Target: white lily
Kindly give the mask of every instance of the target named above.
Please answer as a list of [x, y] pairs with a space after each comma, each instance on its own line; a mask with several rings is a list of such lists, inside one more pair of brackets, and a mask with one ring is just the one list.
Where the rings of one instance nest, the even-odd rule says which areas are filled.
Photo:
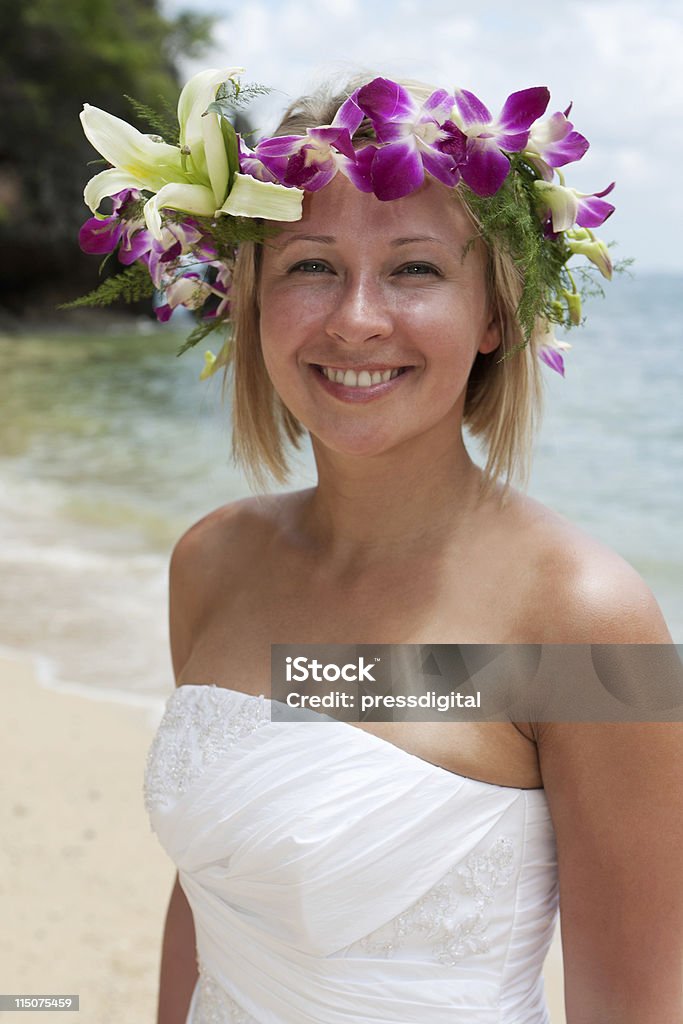
[[178, 102], [178, 117], [180, 129], [179, 148], [138, 131], [120, 118], [86, 104], [81, 116], [84, 132], [92, 144], [113, 167], [92, 178], [84, 192], [85, 201], [95, 214], [103, 199], [127, 188], [134, 188], [154, 193], [143, 208], [147, 228], [158, 241], [162, 238], [161, 210], [171, 209], [201, 217], [212, 217], [220, 213], [282, 221], [295, 221], [301, 219], [303, 191], [236, 173], [229, 196], [230, 171], [225, 131], [219, 114], [206, 112], [222, 82], [235, 79], [245, 69], [232, 67], [227, 69], [208, 69], [193, 76], [183, 89]]
[[142, 133], [121, 119], [89, 104], [85, 104], [80, 116], [85, 135], [97, 151], [113, 166], [92, 178], [85, 188], [84, 197], [86, 203], [95, 214], [103, 198], [113, 195], [126, 188], [144, 189], [155, 192], [170, 181], [189, 182], [190, 178], [183, 168], [179, 149]]
[[242, 68], [206, 70], [193, 77], [182, 90], [178, 106], [180, 133], [180, 148], [141, 133], [128, 123], [86, 103], [80, 117], [86, 137], [112, 166], [91, 179], [84, 191], [85, 202], [95, 214], [103, 199], [128, 187], [155, 193], [145, 206], [145, 221], [155, 238], [161, 238], [160, 209], [168, 208], [200, 216], [211, 216], [226, 199], [229, 180], [228, 159], [219, 115], [213, 113], [203, 116], [221, 83], [235, 76]]
[[248, 175], [237, 173], [230, 193], [224, 204], [216, 211], [217, 215], [223, 213], [235, 216], [258, 217], [270, 220], [291, 222], [300, 220], [302, 215], [302, 204], [304, 192], [298, 188], [288, 187], [275, 183], [261, 181]]
[[206, 113], [207, 107], [214, 101], [218, 86], [229, 80], [235, 81], [246, 69], [239, 67], [224, 69], [207, 69], [192, 77], [182, 90], [178, 104], [178, 117], [180, 128], [180, 150], [202, 178], [207, 178], [214, 193], [214, 209], [220, 207], [226, 199], [229, 181], [229, 165], [220, 116], [214, 112]]
[[157, 241], [162, 241], [162, 224], [160, 210], [165, 209], [171, 209], [197, 216], [213, 217], [215, 205], [213, 189], [203, 185], [181, 184], [172, 183], [162, 187], [159, 191], [146, 202], [143, 210], [146, 223], [149, 230]]

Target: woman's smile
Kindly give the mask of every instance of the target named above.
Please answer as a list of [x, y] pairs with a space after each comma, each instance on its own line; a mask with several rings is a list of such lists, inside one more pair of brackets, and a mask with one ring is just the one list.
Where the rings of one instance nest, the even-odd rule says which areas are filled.
[[[388, 204], [358, 190], [339, 174], [328, 186], [305, 197], [303, 219], [284, 229], [264, 250], [260, 284], [260, 333], [264, 360], [271, 380], [283, 403], [320, 444], [347, 455], [376, 455], [412, 438], [431, 448], [435, 429], [459, 445], [459, 421], [469, 373], [478, 351], [493, 350], [500, 339], [489, 313], [481, 248], [470, 245], [474, 229], [462, 207], [444, 187], [432, 180], [412, 195]], [[345, 410], [362, 406], [363, 414], [350, 417]]]
[[311, 368], [320, 384], [327, 393], [342, 402], [359, 403], [369, 402], [393, 392], [399, 386], [406, 376], [414, 371], [414, 367], [393, 368], [382, 371], [365, 369], [358, 371], [351, 369], [343, 370], [330, 367], [323, 367], [313, 364]]

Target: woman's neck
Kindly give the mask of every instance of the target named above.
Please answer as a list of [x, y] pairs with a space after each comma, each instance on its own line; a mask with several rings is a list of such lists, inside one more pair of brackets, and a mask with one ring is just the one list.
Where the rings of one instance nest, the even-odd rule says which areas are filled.
[[313, 446], [318, 470], [318, 485], [305, 493], [299, 524], [320, 557], [336, 569], [352, 571], [379, 564], [390, 565], [419, 556], [428, 557], [464, 540], [471, 531], [475, 512], [480, 508], [482, 472], [472, 461], [460, 436], [454, 444], [452, 437], [436, 451], [431, 447], [428, 459], [415, 443], [409, 453], [404, 446], [370, 457], [349, 456]]

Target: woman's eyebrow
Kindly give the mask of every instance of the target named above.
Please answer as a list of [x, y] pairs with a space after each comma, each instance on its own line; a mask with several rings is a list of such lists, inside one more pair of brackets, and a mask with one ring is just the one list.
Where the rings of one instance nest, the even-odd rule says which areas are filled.
[[452, 248], [452, 242], [450, 246], [444, 241], [438, 237], [426, 235], [420, 235], [418, 236], [403, 237], [393, 240], [391, 243], [392, 246], [399, 246], [416, 242], [433, 242], [448, 248]]
[[283, 250], [293, 243], [299, 241], [310, 241], [328, 244], [333, 244], [336, 240], [335, 236], [319, 235], [295, 234], [296, 235], [291, 235], [284, 241], [280, 247], [281, 250]]
[[[293, 243], [299, 241], [310, 241], [327, 244], [334, 244], [336, 240], [335, 236], [323, 235], [296, 234], [289, 236], [279, 248], [283, 250]], [[402, 237], [392, 240], [390, 244], [395, 247], [418, 242], [434, 242], [446, 248], [450, 248], [445, 241], [434, 236], [426, 235], [418, 235], [412, 236]]]

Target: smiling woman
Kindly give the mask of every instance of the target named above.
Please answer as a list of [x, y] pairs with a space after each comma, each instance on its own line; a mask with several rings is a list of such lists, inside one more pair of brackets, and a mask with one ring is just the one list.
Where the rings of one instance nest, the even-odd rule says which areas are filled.
[[[299, 441], [307, 430], [273, 383], [261, 344], [261, 309], [267, 316], [272, 306], [260, 296], [277, 253], [290, 255], [295, 242], [298, 256], [317, 255], [321, 258], [308, 268], [308, 274], [335, 273], [327, 261], [337, 242], [356, 252], [361, 241], [376, 255], [379, 240], [393, 251], [387, 265], [396, 277], [430, 277], [429, 287], [425, 281], [404, 282], [398, 291], [415, 321], [420, 319], [425, 290], [447, 326], [440, 336], [443, 347], [450, 352], [447, 308], [443, 300], [457, 292], [462, 302], [479, 302], [479, 315], [486, 314], [488, 337], [475, 349], [464, 379], [458, 417], [488, 447], [484, 490], [491, 490], [497, 477], [528, 479], [532, 441], [541, 416], [542, 384], [538, 353], [554, 342], [543, 319], [537, 322], [527, 336], [517, 314], [524, 289], [524, 277], [513, 250], [505, 246], [487, 246], [482, 240], [482, 227], [463, 193], [458, 194], [429, 176], [418, 193], [394, 200], [390, 205], [372, 202], [373, 196], [355, 189], [339, 174], [324, 191], [306, 195], [304, 219], [281, 232], [275, 242], [265, 246], [245, 242], [240, 248], [232, 287], [234, 332], [233, 453], [258, 490], [268, 486], [264, 469], [281, 482], [287, 479], [286, 444]], [[321, 94], [317, 106], [310, 96], [292, 105], [274, 136], [302, 133], [316, 124], [331, 122], [345, 97]], [[336, 371], [362, 369], [368, 355], [355, 362], [348, 350], [337, 366], [331, 359], [310, 362]], [[369, 119], [364, 120], [353, 137], [362, 151], [375, 136]], [[407, 232], [405, 216], [419, 223], [422, 216], [431, 234]], [[354, 312], [361, 320], [380, 308], [360, 295], [361, 308]], [[345, 229], [343, 239], [313, 229], [318, 224]], [[374, 394], [346, 394], [346, 402], [368, 402]], [[415, 260], [412, 268], [400, 265], [411, 257], [428, 255], [430, 260]], [[297, 322], [303, 310], [295, 310], [293, 322]], [[226, 367], [224, 385], [228, 385], [230, 367]], [[296, 286], [286, 288], [293, 298]], [[359, 333], [371, 331], [368, 323]], [[381, 235], [374, 234], [381, 221]]]
[[[264, 252], [258, 299], [260, 314], [259, 328], [265, 369], [280, 399], [298, 421], [307, 425], [319, 460], [328, 452], [369, 457], [401, 446], [401, 460], [406, 460], [411, 442], [432, 453], [450, 446], [461, 420], [467, 381], [477, 352], [490, 353], [500, 345], [498, 326], [487, 301], [484, 257], [477, 246], [464, 253], [472, 236], [472, 223], [440, 182], [428, 181], [419, 192], [385, 205], [339, 176], [323, 190], [306, 197], [302, 227], [287, 228]], [[371, 373], [386, 371], [391, 379], [373, 383]], [[400, 401], [401, 419], [391, 415], [390, 408]]]
[[[544, 685], [559, 673], [557, 645], [671, 644], [653, 594], [624, 560], [512, 486], [513, 473], [527, 466], [540, 406], [540, 366], [562, 371], [562, 344], [552, 338], [551, 323], [576, 321], [580, 295], [566, 263], [579, 251], [609, 277], [608, 252], [591, 232], [612, 210], [602, 194], [582, 195], [566, 187], [560, 168], [581, 156], [588, 144], [560, 111], [539, 123], [550, 98], [543, 86], [512, 93], [496, 120], [476, 96], [381, 79], [352, 83], [341, 95], [302, 99], [291, 106], [276, 134], [251, 150], [222, 122], [220, 74], [202, 77], [210, 123], [202, 125], [194, 101], [180, 167], [213, 193], [216, 209], [209, 219], [163, 209], [160, 197], [126, 197], [105, 230], [142, 254], [172, 303], [178, 283], [196, 275], [199, 308], [212, 287], [234, 332], [209, 367], [233, 376], [234, 453], [255, 481], [287, 478], [289, 447], [309, 434], [319, 479], [307, 490], [258, 495], [210, 511], [177, 541], [170, 565], [170, 638], [176, 684], [149, 753], [144, 795], [152, 824], [178, 871], [164, 932], [158, 1024], [352, 1024], [549, 1024], [541, 972], [560, 906], [568, 1024], [680, 1024], [683, 927], [680, 723], [645, 721], [576, 721], [544, 715]], [[445, 645], [447, 649], [543, 647], [533, 700], [483, 717], [340, 720], [313, 712], [302, 721], [283, 720], [284, 703], [272, 699], [271, 649], [272, 645]], [[489, 460], [482, 471], [462, 441], [464, 424], [485, 441]], [[229, 177], [216, 178], [218, 127], [225, 140]], [[512, 656], [502, 689], [514, 690]], [[199, 279], [199, 262], [216, 272]]]

